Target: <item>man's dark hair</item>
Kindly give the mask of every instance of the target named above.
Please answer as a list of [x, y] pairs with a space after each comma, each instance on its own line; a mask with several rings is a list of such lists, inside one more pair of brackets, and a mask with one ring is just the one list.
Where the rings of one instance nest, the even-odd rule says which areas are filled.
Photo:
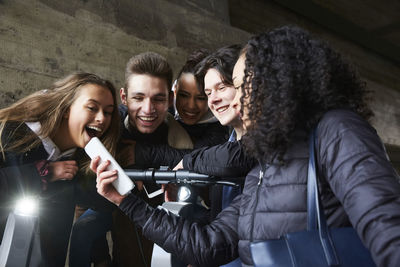
[[125, 90], [127, 90], [129, 79], [131, 75], [138, 74], [145, 74], [157, 77], [163, 79], [167, 82], [168, 90], [171, 90], [172, 86], [173, 73], [171, 68], [169, 64], [166, 59], [162, 56], [156, 53], [152, 52], [147, 52], [136, 55], [129, 59], [126, 66], [125, 73]]
[[176, 79], [178, 80], [182, 74], [186, 73], [190, 73], [194, 75], [199, 67], [199, 63], [210, 54], [210, 51], [206, 49], [202, 48], [194, 50], [192, 53], [191, 52], [188, 56], [186, 61], [184, 65], [179, 72]]
[[212, 68], [217, 70], [221, 76], [223, 83], [227, 85], [232, 86], [233, 85], [232, 76], [233, 69], [235, 64], [238, 59], [240, 53], [241, 47], [240, 45], [229, 45], [231, 46], [226, 46], [219, 49], [213, 53], [208, 56], [199, 63], [198, 69], [195, 75], [197, 81], [200, 89], [204, 91], [204, 77], [208, 70]]

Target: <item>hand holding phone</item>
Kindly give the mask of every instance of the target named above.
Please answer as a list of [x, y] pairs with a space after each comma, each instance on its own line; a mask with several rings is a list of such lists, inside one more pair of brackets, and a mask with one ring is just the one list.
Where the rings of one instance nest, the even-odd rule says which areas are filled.
[[118, 178], [113, 183], [113, 185], [116, 189], [121, 195], [125, 195], [129, 193], [135, 186], [131, 179], [126, 175], [124, 171], [117, 162], [111, 155], [101, 142], [97, 137], [93, 137], [85, 147], [85, 151], [90, 157], [92, 159], [97, 156], [100, 156], [101, 160], [100, 163], [105, 162], [103, 161], [109, 160], [110, 164], [106, 170], [118, 170]]

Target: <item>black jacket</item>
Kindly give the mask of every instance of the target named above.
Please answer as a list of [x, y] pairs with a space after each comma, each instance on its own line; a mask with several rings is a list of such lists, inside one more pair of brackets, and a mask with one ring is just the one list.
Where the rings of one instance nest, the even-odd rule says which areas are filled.
[[167, 144], [153, 144], [137, 142], [135, 145], [135, 167], [138, 168], [151, 168], [149, 167], [158, 168], [161, 166], [167, 166], [172, 169], [181, 161], [184, 155], [191, 152], [191, 149], [177, 149], [172, 147]]
[[[214, 221], [207, 225], [200, 225], [175, 216], [161, 209], [152, 209], [134, 195], [129, 195], [119, 206], [130, 218], [143, 228], [144, 235], [153, 240], [167, 251], [179, 255], [184, 261], [203, 266], [217, 266], [230, 261], [239, 255], [244, 265], [253, 265], [249, 249], [250, 236], [252, 232], [255, 240], [264, 240], [277, 238], [286, 233], [306, 229], [306, 192], [308, 153], [307, 133], [299, 131], [294, 142], [285, 155], [285, 164], [275, 163], [267, 165], [261, 181], [259, 177], [261, 166], [257, 166], [248, 173], [243, 193], [236, 198], [229, 207], [223, 210]], [[388, 160], [383, 146], [374, 129], [354, 112], [338, 110], [329, 112], [320, 121], [317, 131], [317, 162], [322, 178], [320, 182], [322, 198], [329, 225], [333, 226], [352, 225], [357, 231], [362, 241], [371, 252], [374, 259], [378, 266], [397, 266], [400, 261], [400, 188], [398, 176]]]
[[199, 124], [190, 125], [186, 124], [179, 120], [179, 122], [182, 126], [188, 133], [192, 140], [194, 145], [194, 149], [202, 148], [203, 147], [212, 146], [224, 143], [229, 138], [229, 134], [228, 127], [222, 125], [218, 122], [203, 123]]
[[[64, 265], [70, 232], [72, 224], [75, 206], [74, 197], [74, 188], [75, 180], [69, 181], [58, 181], [49, 183], [46, 190], [42, 192], [42, 178], [36, 168], [35, 162], [41, 160], [46, 160], [48, 155], [41, 143], [38, 146], [24, 153], [9, 151], [5, 153], [5, 158], [1, 157], [0, 166], [0, 176], [1, 230], [1, 234], [4, 230], [7, 216], [14, 206], [14, 200], [27, 196], [40, 196], [39, 222], [43, 261], [47, 262], [45, 266], [62, 266]], [[25, 124], [16, 124], [7, 124], [2, 134], [2, 142], [3, 146], [9, 145], [14, 140], [31, 131]]]
[[235, 178], [245, 176], [251, 169], [255, 165], [256, 161], [245, 153], [241, 141], [228, 142], [211, 147], [206, 147], [199, 149], [187, 154], [183, 157], [183, 165], [184, 169], [200, 173], [203, 173], [223, 178]]
[[128, 111], [126, 105], [120, 105], [119, 110], [121, 121], [121, 140], [127, 139], [136, 141], [135, 148], [135, 165], [130, 167], [141, 169], [150, 168], [158, 168], [161, 166], [168, 166], [171, 168], [175, 167], [180, 161], [185, 154], [190, 152], [192, 150], [186, 149], [175, 149], [168, 145], [168, 126], [166, 123], [162, 123], [153, 133], [148, 133], [144, 134], [133, 128], [129, 130], [125, 128], [124, 121], [128, 115]]
[[[143, 168], [166, 166], [173, 168], [182, 160], [183, 156], [204, 147], [209, 147], [218, 145], [224, 143], [228, 138], [227, 128], [220, 125], [218, 121], [217, 123], [209, 123], [193, 125], [188, 125], [180, 123], [192, 139], [194, 145], [194, 149], [177, 149], [168, 145], [166, 141], [157, 143], [143, 142], [137, 142], [135, 148], [135, 165], [139, 166]], [[167, 135], [167, 129], [164, 132], [164, 139]], [[130, 137], [134, 140], [138, 140], [134, 137]], [[147, 139], [151, 141], [151, 138]]]

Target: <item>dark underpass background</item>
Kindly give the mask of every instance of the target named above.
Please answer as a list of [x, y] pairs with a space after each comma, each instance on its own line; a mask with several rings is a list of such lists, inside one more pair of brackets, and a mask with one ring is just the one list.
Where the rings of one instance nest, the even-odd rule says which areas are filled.
[[76, 70], [96, 73], [112, 81], [118, 89], [123, 85], [124, 67], [128, 58], [137, 53], [145, 51], [154, 51], [166, 56], [176, 73], [190, 51], [200, 47], [215, 49], [224, 45], [236, 43], [245, 43], [251, 34], [285, 24], [297, 24], [328, 41], [338, 50], [354, 63], [373, 94], [371, 105], [376, 115], [372, 122], [378, 131], [386, 146], [390, 157], [398, 171], [400, 167], [400, 19], [398, 15], [400, 11], [400, 2], [395, 0], [356, 0], [352, 1], [340, 0], [331, 1], [313, 0], [290, 1], [284, 0], [145, 0], [72, 0], [68, 1], [54, 0], [0, 0], [0, 107], [4, 107], [29, 93], [41, 89], [50, 84], [56, 79]]

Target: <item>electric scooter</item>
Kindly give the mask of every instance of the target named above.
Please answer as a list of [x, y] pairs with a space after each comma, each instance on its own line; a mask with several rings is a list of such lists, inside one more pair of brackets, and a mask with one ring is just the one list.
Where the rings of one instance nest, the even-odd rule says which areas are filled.
[[0, 266], [11, 267], [23, 266], [30, 267], [37, 267], [42, 265], [42, 256], [40, 244], [38, 217], [38, 200], [33, 198], [23, 198], [17, 202], [15, 209], [9, 214], [0, 248]]
[[[176, 202], [164, 202], [162, 207], [175, 214], [195, 221], [207, 221], [208, 217], [207, 209], [202, 205], [200, 203], [197, 190], [199, 186], [206, 186], [216, 184], [235, 186], [239, 186], [237, 177], [234, 182], [227, 180], [221, 180], [208, 175], [195, 173], [185, 170], [172, 171], [165, 167], [161, 167], [159, 170], [151, 169], [144, 170], [128, 169], [124, 170], [128, 177], [135, 181], [151, 182], [159, 184], [166, 184], [173, 183], [179, 186]], [[151, 265], [153, 267], [187, 267], [188, 264], [181, 261], [175, 256], [167, 252], [154, 243]]]
[[[43, 265], [40, 241], [38, 210], [38, 199], [29, 198], [21, 200], [14, 210], [9, 215], [0, 247], [0, 267], [18, 267], [22, 266], [31, 267], [38, 267]], [[162, 184], [175, 183], [180, 185], [177, 202], [164, 202], [163, 207], [178, 215], [194, 219], [205, 210], [197, 203], [198, 197], [193, 187], [195, 185], [205, 185], [220, 184], [224, 185], [237, 186], [238, 184], [229, 180], [219, 180], [215, 177], [207, 175], [195, 173], [185, 170], [172, 171], [165, 168], [160, 168], [159, 170], [153, 169], [140, 170], [134, 169], [126, 169], [124, 170], [130, 179], [137, 181], [152, 182], [158, 184]], [[153, 250], [153, 254], [151, 266], [156, 267], [174, 267], [187, 266], [172, 255], [166, 252], [161, 248], [155, 245]]]

